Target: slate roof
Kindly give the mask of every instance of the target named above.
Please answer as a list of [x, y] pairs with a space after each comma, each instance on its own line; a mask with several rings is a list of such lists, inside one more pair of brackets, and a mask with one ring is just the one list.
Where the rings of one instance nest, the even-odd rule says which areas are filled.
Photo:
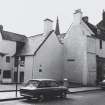
[[17, 34], [15, 33], [2, 30], [1, 34], [3, 39], [6, 40], [14, 41], [21, 42], [25, 42], [27, 39], [27, 37], [23, 35]]
[[97, 25], [98, 28], [102, 30], [105, 30], [105, 26], [103, 21], [104, 20], [100, 21]]
[[46, 41], [51, 34], [52, 34], [53, 30], [49, 32], [48, 35], [40, 34], [34, 36], [28, 37], [27, 42], [19, 54], [20, 55], [33, 55], [37, 53], [37, 52]]
[[0, 55], [3, 56], [7, 54], [7, 53], [0, 52]]
[[100, 21], [97, 25], [97, 29], [101, 30], [100, 31], [99, 35], [98, 33], [97, 36], [98, 38], [104, 40], [105, 40], [105, 25], [103, 21], [104, 20]]
[[[88, 27], [92, 30], [93, 33], [95, 33], [95, 37], [102, 40], [105, 40], [105, 26], [103, 21], [101, 21], [95, 26], [92, 24], [88, 22], [86, 22], [84, 21]], [[97, 29], [100, 29], [100, 35], [97, 31]]]
[[86, 22], [82, 19], [91, 30], [93, 33], [97, 34], [97, 30], [96, 26], [90, 23], [91, 22]]

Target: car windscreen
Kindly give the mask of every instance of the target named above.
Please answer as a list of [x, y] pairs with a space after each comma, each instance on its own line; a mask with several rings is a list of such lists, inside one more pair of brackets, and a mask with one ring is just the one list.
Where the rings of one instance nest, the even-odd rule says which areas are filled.
[[39, 83], [40, 82], [33, 80], [28, 81], [25, 85], [26, 86], [32, 86], [37, 87]]
[[39, 87], [42, 87], [40, 88], [45, 87], [58, 87], [58, 85], [56, 81], [41, 81], [39, 85]]

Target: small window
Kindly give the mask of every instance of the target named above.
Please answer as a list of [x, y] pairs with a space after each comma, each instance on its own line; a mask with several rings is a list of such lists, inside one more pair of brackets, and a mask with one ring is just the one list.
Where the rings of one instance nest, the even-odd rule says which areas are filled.
[[0, 76], [1, 74], [1, 68], [0, 70]]
[[5, 70], [3, 73], [3, 78], [11, 78], [11, 71], [9, 70]]
[[102, 40], [100, 40], [100, 49], [102, 49]]
[[21, 61], [25, 61], [25, 56], [21, 56], [20, 59]]
[[23, 67], [25, 63], [25, 56], [21, 56], [20, 59], [20, 66], [22, 66]]
[[10, 56], [6, 56], [6, 62], [9, 63], [10, 63]]
[[39, 69], [39, 72], [42, 72], [42, 69]]
[[99, 29], [97, 29], [97, 33], [100, 34], [101, 34], [101, 30]]
[[17, 67], [18, 66], [18, 62], [19, 58], [17, 55], [14, 59], [15, 61], [14, 62], [14, 66]]

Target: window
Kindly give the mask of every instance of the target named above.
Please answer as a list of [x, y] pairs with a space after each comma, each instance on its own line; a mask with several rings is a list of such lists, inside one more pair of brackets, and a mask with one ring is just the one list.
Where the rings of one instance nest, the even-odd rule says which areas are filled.
[[10, 61], [10, 56], [6, 56], [6, 62], [9, 63]]
[[20, 59], [21, 61], [25, 61], [25, 56], [21, 56]]
[[0, 70], [0, 76], [1, 74], [1, 68]]
[[20, 82], [24, 82], [24, 72], [21, 71], [20, 74]]
[[100, 49], [102, 49], [102, 40], [100, 40]]
[[25, 56], [21, 56], [20, 59], [20, 66], [24, 66], [25, 60]]
[[11, 71], [9, 70], [5, 70], [3, 73], [3, 78], [11, 78]]
[[17, 67], [18, 66], [18, 62], [19, 58], [17, 55], [15, 58], [14, 67]]
[[99, 29], [97, 29], [97, 33], [100, 34], [101, 34], [101, 30]]
[[39, 69], [39, 72], [42, 72], [42, 69]]

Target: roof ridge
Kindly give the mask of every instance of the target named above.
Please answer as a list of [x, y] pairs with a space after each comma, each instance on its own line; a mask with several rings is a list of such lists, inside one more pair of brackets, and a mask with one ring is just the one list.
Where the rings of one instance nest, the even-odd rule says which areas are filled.
[[28, 37], [26, 35], [20, 34], [13, 32], [3, 30], [3, 32], [6, 32], [11, 33], [16, 35]]
[[32, 37], [36, 37], [44, 34], [45, 33], [40, 33], [42, 34], [38, 34], [31, 36], [27, 37], [29, 38]]
[[34, 53], [34, 56], [36, 54], [41, 47], [46, 41], [52, 33], [53, 32], [55, 31], [53, 30], [48, 33], [48, 34], [39, 46]]

